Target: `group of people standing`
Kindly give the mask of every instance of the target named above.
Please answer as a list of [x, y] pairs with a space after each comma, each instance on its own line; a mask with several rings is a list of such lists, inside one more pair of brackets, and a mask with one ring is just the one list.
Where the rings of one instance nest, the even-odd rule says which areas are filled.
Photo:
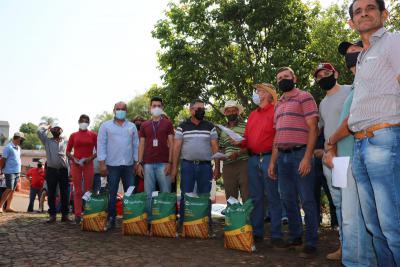
[[[244, 201], [250, 198], [254, 206], [251, 218], [255, 242], [262, 242], [264, 238], [265, 196], [266, 194], [271, 222], [270, 230], [272, 247], [279, 250], [302, 246], [300, 257], [313, 257], [317, 252], [319, 217], [315, 196], [314, 154], [317, 138], [322, 131], [325, 141], [323, 154], [324, 172], [337, 215], [341, 247], [326, 257], [332, 260], [341, 260], [345, 266], [400, 266], [400, 34], [388, 32], [384, 27], [388, 14], [383, 0], [354, 0], [349, 8], [351, 28], [359, 32], [361, 40], [354, 43], [343, 41], [337, 49], [345, 58], [347, 68], [355, 75], [353, 85], [340, 85], [337, 81], [339, 74], [333, 65], [325, 62], [318, 65], [313, 74], [315, 82], [327, 93], [318, 107], [312, 95], [298, 88], [295, 71], [287, 66], [277, 70], [275, 83], [280, 93], [279, 98], [273, 83], [254, 84], [253, 102], [257, 106], [246, 119], [242, 117], [243, 107], [234, 100], [226, 101], [221, 111], [227, 118], [227, 127], [243, 137], [242, 141], [235, 140], [205, 119], [205, 102], [197, 99], [189, 104], [190, 117], [179, 124], [175, 131], [172, 123], [163, 111], [165, 103], [158, 97], [153, 97], [150, 102], [151, 119], [136, 125], [127, 119], [127, 106], [123, 101], [114, 105], [114, 118], [101, 124], [98, 134], [88, 130], [90, 118], [83, 114], [79, 119], [79, 131], [71, 135], [67, 143], [61, 137], [62, 130], [60, 126], [41, 128], [38, 133], [47, 153], [47, 180], [50, 223], [56, 222], [55, 189], [59, 185], [62, 208], [62, 221], [69, 221], [67, 203], [68, 167], [70, 163], [75, 192], [75, 220], [79, 224], [82, 212], [82, 193], [93, 189], [94, 159], [98, 160], [100, 176], [107, 176], [109, 193], [108, 228], [114, 228], [116, 215], [115, 203], [120, 179], [125, 191], [135, 184], [135, 175], [144, 178], [144, 189], [148, 196], [148, 207], [150, 211], [152, 193], [158, 186], [161, 192], [170, 192], [172, 183], [180, 170], [181, 208], [181, 219], [183, 218], [184, 193], [210, 193], [211, 181], [221, 176], [221, 160], [226, 197], [240, 197]], [[333, 157], [351, 156], [345, 189], [332, 186]], [[11, 157], [17, 157], [18, 143], [22, 137], [17, 134], [8, 148], [12, 153], [4, 153], [1, 168], [7, 175], [7, 187], [13, 188], [16, 170], [4, 163]], [[286, 210], [289, 226], [289, 236], [284, 240], [282, 229], [282, 209]], [[305, 243], [303, 246], [303, 226], [300, 208], [305, 212]], [[224, 153], [224, 157], [212, 158], [219, 151]]]

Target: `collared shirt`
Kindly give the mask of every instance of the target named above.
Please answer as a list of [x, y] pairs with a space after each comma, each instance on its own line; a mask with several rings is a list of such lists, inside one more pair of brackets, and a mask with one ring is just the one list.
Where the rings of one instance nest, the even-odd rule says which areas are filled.
[[[242, 147], [233, 145], [229, 142], [230, 140], [229, 136], [224, 132], [222, 131], [220, 135], [220, 146], [223, 150], [225, 154], [229, 156], [233, 153], [238, 152], [242, 149], [240, 148]], [[239, 121], [236, 126], [230, 128], [228, 124], [226, 126], [238, 134], [242, 136], [244, 135], [246, 125], [243, 121]], [[247, 154], [242, 154], [234, 160], [230, 160], [228, 159], [224, 161], [224, 165], [227, 165], [241, 160], [245, 160], [249, 159]]]
[[97, 146], [97, 135], [95, 132], [87, 130], [83, 131], [84, 130], [79, 130], [78, 132], [72, 133], [69, 139], [67, 147], [67, 152], [70, 153], [73, 148], [74, 152], [74, 157], [78, 159], [86, 158], [91, 157], [93, 156], [94, 150]]
[[205, 120], [203, 120], [197, 125], [192, 122], [190, 118], [180, 124], [177, 128], [175, 135], [175, 140], [183, 140], [181, 152], [181, 157], [186, 160], [191, 160], [210, 161], [212, 156], [211, 144], [211, 140], [218, 140], [218, 135], [216, 129], [212, 123]]
[[351, 106], [349, 120], [348, 119], [349, 128], [354, 132], [364, 130], [374, 125], [381, 123], [389, 123], [393, 124], [400, 123], [400, 85], [397, 78], [400, 74], [400, 33], [389, 33], [385, 28], [381, 28], [370, 37], [370, 47], [366, 50], [361, 52], [359, 56], [356, 68], [354, 98]]
[[99, 129], [97, 147], [97, 157], [99, 161], [105, 161], [108, 166], [129, 166], [134, 164], [134, 161], [138, 161], [138, 149], [139, 141], [137, 129], [135, 125], [127, 120], [120, 126], [115, 120], [110, 120], [103, 123]]
[[4, 148], [2, 157], [5, 158], [5, 165], [3, 171], [5, 174], [9, 174], [20, 173], [21, 171], [21, 150], [19, 146], [14, 144], [12, 141]]
[[66, 149], [67, 143], [62, 137], [59, 142], [54, 139], [55, 138], [50, 138], [47, 136], [48, 132], [48, 130], [44, 128], [38, 130], [38, 136], [41, 141], [45, 147], [46, 154], [47, 160], [47, 165], [48, 167], [57, 169], [64, 168], [68, 168], [66, 153]]
[[42, 189], [44, 184], [45, 178], [45, 172], [44, 168], [33, 168], [29, 170], [26, 175], [27, 177], [31, 177], [31, 187], [34, 189]]
[[275, 112], [274, 123], [276, 131], [275, 144], [278, 148], [286, 148], [298, 145], [304, 145], [308, 143], [308, 137], [309, 129], [306, 120], [316, 117], [319, 118], [317, 105], [312, 95], [308, 92], [295, 88], [288, 94], [282, 96], [279, 100], [275, 108]]
[[244, 137], [245, 138], [242, 142], [242, 147], [247, 148], [250, 152], [255, 153], [270, 152], [272, 149], [273, 142], [275, 134], [275, 129], [273, 128], [274, 114], [274, 105], [270, 104], [262, 108], [260, 107], [252, 111], [249, 116], [246, 126]]

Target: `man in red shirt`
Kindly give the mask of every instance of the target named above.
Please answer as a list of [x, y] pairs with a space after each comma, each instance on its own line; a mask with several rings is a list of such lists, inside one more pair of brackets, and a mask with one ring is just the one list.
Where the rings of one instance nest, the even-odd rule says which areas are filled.
[[265, 211], [264, 196], [266, 191], [270, 209], [271, 223], [271, 245], [277, 248], [284, 248], [283, 238], [281, 227], [282, 207], [278, 187], [278, 182], [270, 178], [267, 173], [270, 160], [275, 132], [273, 127], [274, 111], [274, 106], [277, 100], [277, 95], [273, 85], [264, 83], [255, 85], [255, 91], [253, 94], [253, 101], [258, 107], [250, 113], [246, 126], [243, 140], [241, 146], [248, 149], [249, 154], [248, 167], [249, 189], [249, 195], [253, 202], [254, 208], [251, 215], [251, 219], [255, 241], [262, 241], [264, 238], [264, 219]]
[[158, 183], [161, 192], [171, 192], [171, 178], [170, 176], [172, 160], [172, 155], [174, 131], [171, 121], [163, 116], [163, 100], [159, 97], [153, 97], [150, 102], [150, 111], [152, 115], [152, 118], [142, 123], [140, 129], [140, 140], [138, 154], [137, 172], [139, 176], [144, 177], [144, 189], [148, 197], [148, 214], [151, 215], [151, 199], [152, 193], [156, 188], [156, 183]]
[[93, 160], [96, 156], [95, 149], [97, 149], [97, 135], [95, 132], [88, 130], [90, 119], [88, 115], [82, 114], [79, 119], [79, 131], [72, 134], [69, 139], [66, 151], [68, 157], [70, 161], [71, 171], [74, 187], [74, 203], [75, 221], [78, 225], [81, 221], [82, 209], [82, 180], [84, 180], [84, 192], [92, 190], [93, 186], [94, 169], [93, 164]]
[[[302, 231], [303, 229], [298, 202], [299, 197], [305, 214], [306, 232], [306, 243], [300, 256], [306, 258], [316, 255], [316, 244], [318, 237], [318, 221], [316, 211], [316, 204], [314, 194], [314, 189], [315, 179], [313, 169], [313, 154], [318, 134], [318, 130], [317, 125], [319, 116], [317, 106], [312, 95], [295, 87], [297, 80], [293, 70], [288, 67], [283, 67], [278, 70], [277, 75], [277, 81], [280, 89], [283, 93], [275, 108], [274, 123], [276, 132], [273, 152], [268, 170], [269, 175], [275, 178], [279, 178], [279, 188], [286, 208], [289, 221], [289, 246], [302, 246]], [[278, 167], [278, 177], [276, 175], [276, 162]]]
[[45, 179], [45, 171], [43, 167], [43, 162], [39, 161], [36, 168], [31, 168], [26, 175], [30, 182], [30, 199], [27, 212], [33, 212], [34, 202], [37, 195], [40, 202], [40, 193], [43, 187]]

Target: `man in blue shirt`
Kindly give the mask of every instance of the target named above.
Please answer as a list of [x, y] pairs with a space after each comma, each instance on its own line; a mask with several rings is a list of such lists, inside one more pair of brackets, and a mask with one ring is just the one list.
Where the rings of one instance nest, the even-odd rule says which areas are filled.
[[124, 191], [134, 184], [134, 165], [138, 160], [138, 148], [139, 142], [138, 133], [135, 125], [126, 119], [127, 107], [126, 103], [122, 102], [117, 102], [114, 107], [114, 119], [104, 122], [100, 127], [98, 135], [97, 156], [99, 163], [100, 172], [103, 177], [108, 175], [109, 195], [108, 218], [107, 229], [115, 228], [115, 224], [116, 210], [115, 206], [117, 193], [120, 180], [121, 178], [122, 180]]
[[3, 211], [3, 205], [6, 201], [10, 202], [13, 193], [16, 187], [19, 177], [21, 170], [21, 150], [20, 146], [25, 139], [24, 134], [20, 132], [16, 132], [13, 137], [13, 140], [4, 148], [2, 157], [0, 161], [0, 173], [4, 173], [6, 182], [6, 189], [3, 193], [0, 200], [0, 213], [4, 212]]

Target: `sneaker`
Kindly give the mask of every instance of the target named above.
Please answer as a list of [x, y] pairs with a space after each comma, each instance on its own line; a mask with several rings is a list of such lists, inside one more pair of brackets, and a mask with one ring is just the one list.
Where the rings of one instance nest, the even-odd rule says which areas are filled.
[[305, 245], [301, 253], [299, 253], [299, 257], [301, 258], [310, 259], [308, 258], [313, 258], [317, 255], [317, 251], [316, 247], [307, 245]]
[[52, 224], [56, 222], [56, 215], [50, 215], [49, 220], [46, 221], [47, 223]]
[[326, 259], [328, 260], [337, 261], [341, 261], [342, 257], [342, 251], [340, 246], [336, 251], [326, 255]]
[[109, 220], [108, 218], [107, 225], [107, 230], [115, 229], [115, 220], [111, 218]]
[[263, 241], [265, 239], [263, 238], [265, 237], [261, 236], [254, 235], [254, 241], [258, 243]]
[[274, 250], [287, 250], [287, 248], [286, 244], [282, 238], [274, 238], [272, 239], [271, 240], [271, 246], [272, 246]]
[[287, 225], [288, 223], [288, 217], [283, 217], [281, 220], [281, 221], [283, 225]]
[[61, 222], [71, 223], [72, 221], [69, 217], [68, 215], [62, 215]]
[[79, 225], [81, 223], [82, 219], [80, 216], [75, 216], [75, 224]]

